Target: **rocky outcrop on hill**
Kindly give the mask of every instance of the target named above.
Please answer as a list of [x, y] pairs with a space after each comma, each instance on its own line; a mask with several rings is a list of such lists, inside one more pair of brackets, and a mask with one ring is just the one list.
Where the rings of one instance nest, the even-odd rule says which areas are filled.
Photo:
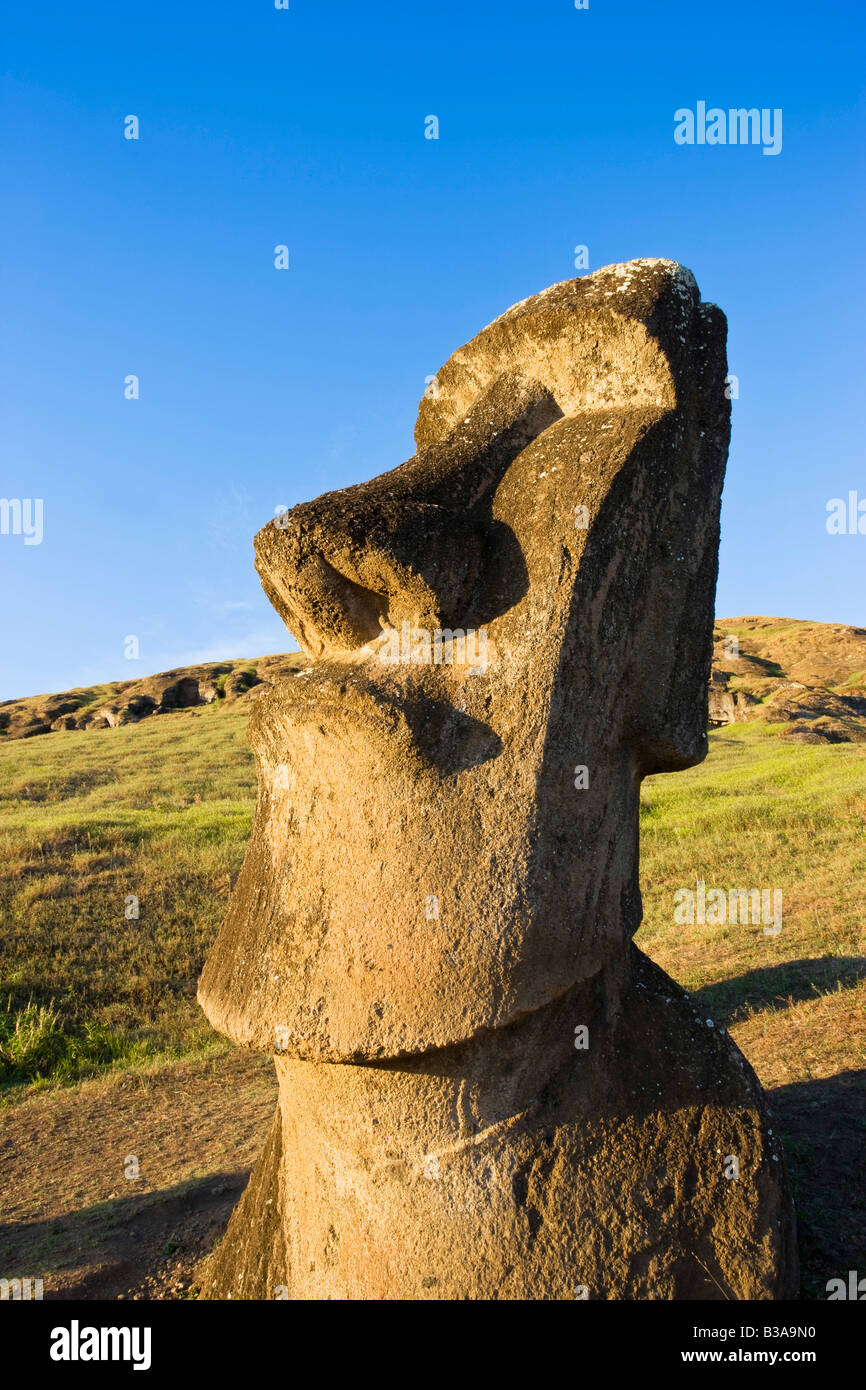
[[238, 660], [184, 667], [133, 681], [116, 682], [97, 687], [75, 689], [61, 694], [37, 696], [0, 703], [0, 737], [23, 738], [59, 731], [104, 729], [137, 722], [149, 716], [223, 701], [230, 703], [243, 698], [252, 690], [296, 668], [302, 659], [299, 653], [267, 656], [250, 661]]
[[[866, 742], [866, 628], [769, 617], [742, 617], [715, 621], [714, 654], [709, 693], [709, 727], [755, 720], [785, 726], [782, 736], [801, 742]], [[136, 722], [149, 716], [224, 701], [229, 704], [248, 695], [251, 690], [305, 664], [306, 658], [300, 652], [184, 667], [137, 680], [0, 702], [0, 736], [13, 739], [60, 731], [104, 729]]]
[[714, 654], [709, 696], [709, 721], [716, 726], [747, 720], [785, 726], [781, 736], [801, 742], [866, 742], [866, 629], [838, 624], [825, 624], [770, 617], [741, 617], [716, 621], [714, 632]]

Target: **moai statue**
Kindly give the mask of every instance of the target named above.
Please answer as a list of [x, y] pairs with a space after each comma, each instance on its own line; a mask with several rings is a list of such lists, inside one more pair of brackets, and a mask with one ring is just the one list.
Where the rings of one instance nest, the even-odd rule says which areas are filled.
[[414, 458], [365, 484], [330, 493], [274, 519], [255, 538], [263, 588], [311, 661], [258, 699], [250, 725], [260, 787], [254, 830], [227, 918], [202, 975], [198, 999], [214, 1026], [239, 1044], [275, 1053], [281, 1098], [270, 1138], [222, 1242], [201, 1273], [204, 1298], [379, 1299], [770, 1299], [796, 1296], [797, 1270], [792, 1208], [760, 1085], [734, 1043], [630, 942], [641, 920], [638, 868], [639, 785], [645, 775], [687, 768], [704, 758], [722, 481], [729, 437], [724, 317], [676, 262], [640, 259], [557, 285], [514, 306], [450, 358], [420, 404]]

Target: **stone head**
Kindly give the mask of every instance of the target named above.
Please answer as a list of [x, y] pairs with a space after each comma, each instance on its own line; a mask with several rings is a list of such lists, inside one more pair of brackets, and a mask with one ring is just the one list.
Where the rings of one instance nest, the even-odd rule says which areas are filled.
[[562, 283], [512, 307], [453, 355], [433, 380], [419, 408], [414, 458], [368, 482], [306, 502], [265, 525], [256, 538], [256, 565], [267, 595], [310, 660], [299, 674], [280, 680], [255, 702], [250, 732], [259, 778], [258, 808], [247, 857], [222, 931], [205, 968], [198, 995], [213, 1025], [239, 1042], [311, 1060], [362, 1062], [443, 1048], [514, 1021], [622, 960], [641, 915], [638, 870], [639, 784], [644, 775], [685, 768], [704, 757], [721, 489], [729, 434], [724, 315], [700, 298], [692, 273], [668, 260], [638, 260]]

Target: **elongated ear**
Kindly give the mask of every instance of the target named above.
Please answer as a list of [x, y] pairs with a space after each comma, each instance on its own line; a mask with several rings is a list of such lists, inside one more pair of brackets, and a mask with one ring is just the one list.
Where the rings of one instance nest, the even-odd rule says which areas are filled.
[[[606, 384], [591, 366], [595, 403], [566, 415], [542, 437], [543, 456], [530, 448], [502, 492], [499, 510], [513, 528], [537, 587], [560, 590], [556, 604], [569, 606], [554, 685], [553, 706], [564, 729], [586, 727], [587, 710], [594, 711], [595, 739], [624, 743], [639, 775], [690, 766], [706, 754], [707, 685], [710, 673], [721, 491], [729, 439], [730, 403], [725, 394], [725, 319], [715, 306], [702, 304], [691, 274], [668, 262], [647, 262], [629, 278], [613, 276], [614, 284], [584, 303], [576, 294], [570, 304], [576, 321], [600, 326], [587, 351], [602, 345], [611, 372]], [[557, 498], [545, 527], [538, 526], [539, 509], [527, 507], [527, 498], [539, 496], [540, 479]], [[571, 375], [552, 375], [547, 381], [562, 406], [571, 387]], [[585, 530], [574, 529], [575, 503], [582, 504]], [[526, 310], [534, 334], [538, 313]], [[562, 346], [564, 330], [548, 339]]]
[[[547, 387], [563, 415], [545, 438], [556, 445], [562, 491], [571, 488], [570, 502], [588, 503], [586, 542], [581, 552], [571, 519], [559, 542], [576, 560], [574, 599], [560, 670], [570, 673], [559, 687], [567, 708], [590, 700], [605, 707], [607, 727], [621, 730], [641, 773], [686, 767], [704, 757], [721, 492], [730, 431], [730, 403], [725, 394], [725, 318], [714, 305], [703, 304], [692, 273], [673, 261], [650, 259], [605, 268], [586, 278], [564, 282], [512, 307], [448, 360], [436, 377], [437, 391], [421, 401], [416, 429], [418, 445], [429, 448], [458, 426], [492, 383], [520, 370]], [[532, 546], [560, 556], [549, 535], [540, 536], [519, 488], [504, 512], [527, 556]], [[572, 505], [559, 509], [573, 518]]]
[[720, 310], [710, 304], [697, 306], [692, 325], [691, 356], [695, 369], [681, 386], [676, 415], [662, 426], [667, 439], [659, 439], [648, 472], [652, 533], [647, 546], [645, 583], [635, 618], [636, 634], [627, 682], [631, 695], [632, 732], [642, 774], [683, 768], [701, 760], [707, 751], [707, 705], [712, 656], [713, 623], [718, 561], [720, 504], [730, 431], [730, 402], [726, 397], [726, 321]]

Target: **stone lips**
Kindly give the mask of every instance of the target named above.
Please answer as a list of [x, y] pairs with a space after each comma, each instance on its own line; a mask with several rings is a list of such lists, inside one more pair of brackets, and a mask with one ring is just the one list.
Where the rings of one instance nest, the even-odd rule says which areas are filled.
[[[708, 714], [709, 726], [752, 720], [784, 726], [783, 735], [797, 742], [866, 742], [866, 630], [845, 625], [753, 616], [716, 619]], [[136, 682], [116, 682], [104, 687], [105, 695], [101, 702], [93, 701], [93, 691], [82, 689], [0, 702], [0, 736], [10, 740], [63, 731], [102, 730], [207, 703], [230, 709], [238, 699], [251, 700], [264, 693], [276, 675], [290, 677], [308, 661], [300, 652], [184, 668], [157, 674]], [[740, 654], [734, 658], [729, 651], [732, 627], [740, 632]]]

